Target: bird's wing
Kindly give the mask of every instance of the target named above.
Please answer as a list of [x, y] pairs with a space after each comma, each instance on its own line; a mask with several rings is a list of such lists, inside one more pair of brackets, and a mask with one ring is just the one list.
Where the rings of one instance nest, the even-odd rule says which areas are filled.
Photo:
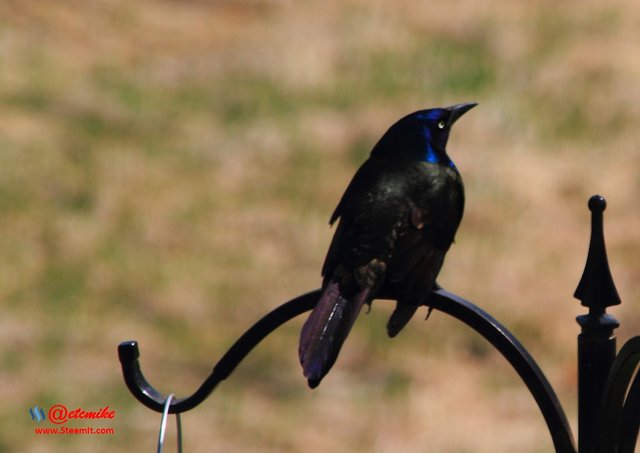
[[393, 251], [389, 266], [388, 280], [394, 284], [398, 299], [417, 302], [432, 289], [436, 277], [442, 266], [446, 251], [438, 248], [429, 240], [429, 225], [425, 223], [426, 213], [413, 205], [401, 226]]
[[389, 166], [394, 164], [388, 160], [370, 158], [357, 171], [331, 217], [331, 224], [340, 219], [322, 269], [322, 276], [329, 279], [340, 264], [350, 270], [365, 265], [373, 259], [387, 261], [396, 237], [396, 227], [406, 215], [409, 207], [407, 203], [403, 188], [390, 182], [400, 180], [396, 178], [388, 178], [384, 180], [381, 175], [389, 176]]
[[388, 266], [389, 270], [387, 278], [397, 301], [396, 307], [387, 324], [387, 332], [390, 337], [394, 337], [400, 332], [413, 316], [422, 301], [434, 287], [436, 278], [443, 264], [446, 250], [440, 249], [428, 240], [429, 227], [421, 220], [422, 212], [413, 207], [395, 244], [392, 257]]

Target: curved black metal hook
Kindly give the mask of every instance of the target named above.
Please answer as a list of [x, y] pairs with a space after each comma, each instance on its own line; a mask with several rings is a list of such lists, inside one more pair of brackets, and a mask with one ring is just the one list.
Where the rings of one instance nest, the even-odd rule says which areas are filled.
[[640, 373], [636, 373], [635, 377], [631, 385], [622, 411], [621, 422], [618, 438], [619, 451], [622, 453], [633, 453], [635, 450], [640, 429]]
[[640, 335], [629, 340], [620, 350], [612, 367], [606, 384], [600, 423], [601, 429], [599, 443], [600, 451], [610, 451], [633, 452], [637, 441], [640, 419], [640, 374], [635, 374], [640, 360]]
[[[215, 366], [211, 374], [196, 391], [189, 397], [176, 399], [170, 406], [169, 413], [180, 413], [185, 412], [197, 406], [208, 397], [221, 381], [225, 380], [248, 354], [254, 348], [269, 334], [291, 319], [313, 308], [319, 299], [320, 289], [297, 297], [278, 307], [266, 315], [256, 323], [240, 337]], [[167, 398], [156, 390], [146, 379], [140, 370], [138, 345], [136, 341], [124, 341], [117, 347], [125, 382], [130, 391], [142, 404], [157, 412], [162, 412]]]
[[[501, 324], [490, 315], [472, 303], [441, 288], [429, 294], [423, 304], [448, 314], [468, 325], [490, 342], [507, 360], [517, 372], [529, 389], [543, 414], [557, 452], [576, 452], [575, 443], [564, 411], [553, 389], [535, 361], [517, 339]], [[194, 394], [186, 398], [178, 399], [171, 403], [168, 413], [179, 413], [187, 411], [195, 407], [205, 400], [222, 380], [226, 379], [255, 346], [276, 329], [289, 320], [313, 308], [318, 301], [321, 291], [316, 290], [293, 299], [270, 312], [243, 334], [215, 366], [212, 373]], [[138, 347], [136, 341], [127, 341], [119, 344], [118, 351], [125, 382], [132, 394], [143, 404], [154, 411], [162, 412], [166, 398], [145, 380], [140, 368]]]
[[474, 304], [456, 295], [441, 289], [431, 293], [425, 304], [430, 307], [446, 313], [468, 325], [481, 335], [495, 347], [511, 365], [519, 375], [530, 391], [543, 415], [552, 438], [556, 452], [562, 453], [577, 452], [572, 432], [564, 411], [554, 390], [533, 358], [524, 347], [508, 329], [486, 312]]

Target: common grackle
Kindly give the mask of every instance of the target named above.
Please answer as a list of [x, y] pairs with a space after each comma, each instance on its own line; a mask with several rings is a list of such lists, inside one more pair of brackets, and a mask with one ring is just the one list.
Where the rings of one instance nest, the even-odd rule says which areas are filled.
[[300, 360], [310, 388], [315, 388], [333, 365], [346, 338], [364, 304], [369, 304], [381, 291], [392, 294], [398, 303], [387, 324], [388, 335], [393, 338], [409, 321], [428, 292], [434, 288], [436, 279], [463, 215], [464, 191], [461, 176], [446, 152], [446, 146], [452, 124], [477, 103], [466, 103], [449, 107], [417, 111], [404, 117], [390, 127], [374, 147], [369, 157], [357, 171], [331, 217], [330, 224], [340, 219], [322, 269], [323, 289], [320, 299], [302, 328], [299, 349]]

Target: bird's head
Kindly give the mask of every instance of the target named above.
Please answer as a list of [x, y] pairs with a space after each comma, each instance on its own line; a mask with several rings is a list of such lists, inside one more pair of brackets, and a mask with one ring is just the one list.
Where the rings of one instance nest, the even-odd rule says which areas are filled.
[[441, 163], [454, 166], [446, 153], [446, 146], [452, 125], [466, 112], [477, 105], [477, 103], [465, 103], [443, 108], [437, 108], [417, 111], [404, 117], [390, 127], [373, 149], [370, 155], [375, 156], [401, 159], [426, 161], [432, 163]]

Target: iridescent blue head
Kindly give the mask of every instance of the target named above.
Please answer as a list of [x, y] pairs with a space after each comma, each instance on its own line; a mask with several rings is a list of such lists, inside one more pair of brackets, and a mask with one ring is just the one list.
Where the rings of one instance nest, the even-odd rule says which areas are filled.
[[476, 103], [465, 103], [443, 108], [437, 108], [417, 111], [402, 118], [392, 126], [388, 130], [372, 150], [371, 155], [377, 157], [387, 157], [397, 159], [418, 160], [455, 167], [446, 152], [446, 146], [452, 125], [466, 112], [477, 105]]

